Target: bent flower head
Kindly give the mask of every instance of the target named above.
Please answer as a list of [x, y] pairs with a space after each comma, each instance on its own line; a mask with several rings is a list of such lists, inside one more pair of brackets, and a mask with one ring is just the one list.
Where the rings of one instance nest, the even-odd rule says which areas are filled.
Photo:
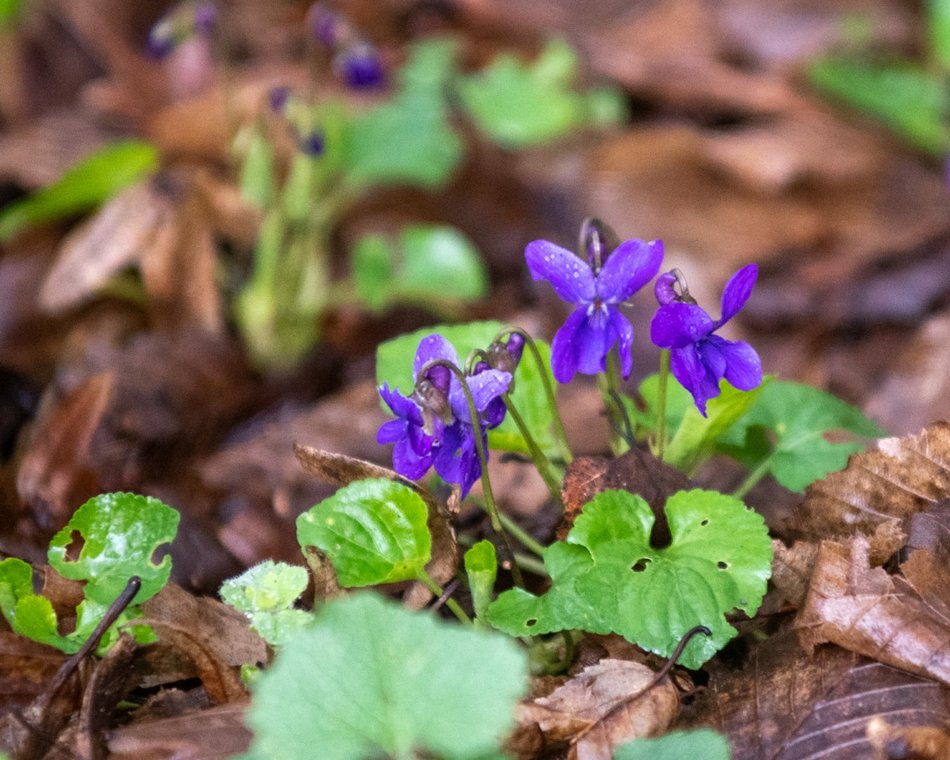
[[[456, 351], [446, 339], [436, 333], [421, 340], [415, 356], [413, 374], [417, 390], [407, 398], [385, 384], [377, 390], [397, 418], [382, 424], [376, 439], [380, 444], [393, 443], [393, 468], [402, 475], [414, 480], [423, 476], [430, 466], [434, 466], [439, 475], [448, 482], [460, 484], [463, 498], [481, 475], [481, 465], [477, 455], [475, 434], [481, 435], [487, 455], [487, 430], [501, 424], [505, 411], [500, 395], [507, 393], [512, 377], [511, 373], [482, 366], [464, 380], [473, 398], [479, 418], [478, 432], [472, 425], [465, 391], [458, 377], [443, 365], [428, 366], [434, 361], [443, 360], [459, 366]], [[420, 387], [427, 389], [425, 394], [418, 392]]]
[[700, 413], [705, 417], [707, 400], [719, 395], [719, 381], [724, 377], [735, 387], [741, 390], [750, 390], [758, 386], [762, 379], [761, 361], [757, 353], [747, 342], [727, 340], [713, 333], [740, 311], [750, 296], [757, 278], [758, 268], [753, 263], [738, 270], [726, 283], [722, 296], [720, 319], [715, 321], [686, 295], [678, 295], [673, 287], [678, 279], [676, 271], [659, 276], [655, 286], [655, 293], [660, 306], [651, 322], [651, 339], [658, 347], [670, 350], [670, 369], [677, 381], [690, 392]]
[[655, 240], [650, 242], [634, 239], [621, 242], [602, 263], [595, 256], [592, 262], [586, 262], [567, 250], [545, 240], [535, 240], [526, 247], [526, 260], [533, 279], [548, 281], [561, 299], [577, 306], [552, 341], [552, 368], [554, 376], [561, 383], [568, 383], [577, 372], [590, 375], [606, 371], [606, 356], [616, 344], [618, 350], [622, 375], [627, 379], [632, 369], [633, 327], [618, 307], [653, 278], [661, 265], [663, 254], [663, 241]]

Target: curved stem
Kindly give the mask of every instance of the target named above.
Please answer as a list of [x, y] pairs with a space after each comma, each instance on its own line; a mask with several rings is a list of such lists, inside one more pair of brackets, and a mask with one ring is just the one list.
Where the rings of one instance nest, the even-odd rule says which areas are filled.
[[500, 519], [506, 531], [523, 545], [527, 549], [538, 556], [542, 556], [545, 547], [537, 541], [526, 531], [509, 516], [501, 513]]
[[666, 407], [668, 379], [670, 372], [670, 350], [661, 350], [658, 381], [657, 403], [656, 444], [656, 458], [663, 460], [666, 444], [666, 416], [665, 411]]
[[510, 394], [504, 394], [502, 397], [506, 406], [521, 434], [527, 444], [536, 468], [544, 481], [553, 500], [563, 509], [563, 504], [560, 493], [561, 483], [551, 470], [551, 463], [541, 450], [520, 414], [511, 399]]
[[[481, 419], [471, 391], [461, 370], [451, 361], [444, 359], [435, 359], [425, 364], [418, 372], [418, 377], [424, 377], [431, 367], [440, 366], [448, 368], [458, 379], [466, 399], [477, 454], [480, 463], [482, 484], [486, 510], [490, 517], [492, 529], [501, 536], [510, 557], [513, 557], [513, 551], [507, 534], [504, 529], [498, 508], [495, 502], [488, 469], [488, 458], [485, 437], [482, 432]], [[519, 569], [512, 559], [510, 568], [516, 585], [524, 587], [524, 583]]]
[[768, 472], [775, 454], [774, 450], [762, 460], [749, 473], [740, 485], [731, 494], [737, 498], [742, 499]]
[[[418, 580], [424, 584], [437, 598], [443, 596], [445, 590], [424, 570], [419, 570]], [[463, 624], [471, 626], [473, 621], [453, 598], [450, 596], [446, 598], [445, 603], [448, 608]]]
[[534, 359], [545, 393], [547, 402], [550, 409], [561, 449], [562, 456], [566, 464], [570, 464], [573, 459], [563, 422], [556, 402], [554, 390], [550, 380], [548, 369], [533, 338], [525, 331], [519, 328], [507, 328], [496, 336], [496, 341], [515, 333], [522, 336]]

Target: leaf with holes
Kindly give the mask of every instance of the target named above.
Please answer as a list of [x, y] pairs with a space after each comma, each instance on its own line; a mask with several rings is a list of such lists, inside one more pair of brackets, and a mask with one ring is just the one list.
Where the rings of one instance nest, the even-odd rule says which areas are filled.
[[255, 734], [248, 758], [312, 758], [316, 747], [322, 760], [357, 760], [368, 757], [408, 758], [425, 755], [447, 758], [472, 758], [495, 752], [512, 725], [514, 704], [527, 688], [527, 657], [516, 643], [492, 632], [465, 629], [438, 621], [433, 615], [411, 613], [374, 594], [360, 593], [329, 603], [320, 611], [313, 625], [295, 634], [278, 654], [276, 660], [255, 685], [254, 698], [247, 719]]
[[[775, 381], [764, 387], [748, 413], [720, 438], [718, 447], [752, 467], [764, 461], [770, 473], [785, 487], [794, 491], [801, 491], [818, 479], [845, 466], [850, 455], [863, 449], [863, 444], [854, 440], [831, 443], [825, 436], [831, 431], [846, 431], [854, 436], [877, 437], [885, 433], [859, 410], [832, 395], [810, 386], [788, 381]], [[767, 442], [766, 435], [774, 436], [774, 443]]]
[[695, 626], [706, 625], [714, 635], [693, 637], [679, 660], [685, 667], [698, 668], [735, 635], [735, 629], [725, 621], [725, 613], [737, 608], [754, 615], [765, 592], [771, 566], [772, 547], [763, 519], [734, 497], [701, 489], [674, 493], [665, 506], [673, 542], [668, 547], [655, 550], [648, 541], [655, 516], [646, 501], [626, 491], [610, 490], [601, 493], [585, 506], [563, 545], [554, 544], [545, 552], [545, 562], [552, 576], [552, 588], [540, 598], [518, 590], [503, 593], [489, 609], [489, 622], [512, 635], [528, 635], [577, 628], [599, 633], [614, 632], [646, 649], [668, 657], [686, 632]]
[[[132, 604], [140, 604], [153, 596], [167, 583], [171, 570], [171, 557], [166, 556], [156, 563], [152, 557], [165, 544], [169, 544], [175, 538], [180, 517], [177, 511], [155, 498], [129, 493], [118, 492], [96, 496], [85, 503], [75, 512], [65, 527], [51, 539], [48, 557], [50, 565], [65, 578], [86, 581], [84, 592], [87, 598], [107, 607], [115, 601], [132, 576], [138, 576], [143, 583]], [[82, 538], [82, 547], [76, 559], [69, 558], [67, 551], [74, 538], [74, 532]]]
[[343, 488], [299, 516], [297, 520], [297, 536], [300, 547], [317, 546], [329, 556], [342, 586], [347, 587], [375, 585], [419, 578], [431, 556], [431, 536], [427, 527], [428, 509], [419, 494], [409, 486], [386, 479], [378, 478], [357, 481]]
[[265, 641], [275, 647], [282, 645], [293, 632], [312, 622], [314, 616], [303, 610], [292, 607], [308, 586], [308, 573], [303, 567], [266, 560], [234, 578], [225, 581], [220, 588], [220, 595], [222, 600], [250, 618], [251, 625]]

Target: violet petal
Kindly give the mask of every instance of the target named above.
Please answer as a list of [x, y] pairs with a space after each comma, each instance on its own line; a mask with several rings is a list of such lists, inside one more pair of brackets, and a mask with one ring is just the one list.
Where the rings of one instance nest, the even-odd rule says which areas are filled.
[[717, 328], [726, 322], [742, 308], [750, 296], [757, 279], [758, 269], [757, 264], [749, 264], [737, 271], [726, 284], [723, 291], [721, 305], [722, 314], [719, 320], [714, 324]]
[[622, 242], [608, 257], [596, 279], [596, 286], [598, 294], [603, 301], [613, 304], [626, 301], [654, 277], [659, 270], [663, 257], [663, 241], [656, 240], [649, 242], [635, 239]]
[[696, 305], [679, 302], [673, 302], [660, 307], [652, 318], [650, 331], [652, 342], [660, 348], [675, 349], [682, 348], [703, 338], [714, 329], [715, 323], [703, 309]]
[[589, 265], [569, 251], [545, 240], [537, 240], [528, 244], [525, 253], [528, 268], [534, 280], [546, 280], [551, 284], [559, 298], [570, 303], [591, 303], [596, 295], [595, 279]]

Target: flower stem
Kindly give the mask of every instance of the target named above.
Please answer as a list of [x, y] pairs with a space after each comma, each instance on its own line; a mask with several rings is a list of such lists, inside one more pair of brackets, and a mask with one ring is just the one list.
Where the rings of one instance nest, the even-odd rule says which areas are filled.
[[663, 460], [666, 444], [666, 408], [668, 379], [670, 372], [670, 350], [662, 350], [660, 354], [657, 399], [656, 448], [655, 454], [658, 459]]
[[774, 451], [760, 461], [758, 465], [753, 469], [749, 473], [740, 485], [733, 491], [732, 495], [737, 498], [742, 499], [768, 472], [775, 454]]
[[[437, 598], [443, 596], [444, 590], [424, 569], [419, 571], [418, 580], [424, 584]], [[451, 596], [447, 598], [445, 603], [448, 608], [456, 617], [461, 622], [466, 625], [472, 625], [473, 621]]]
[[508, 411], [511, 415], [527, 445], [535, 465], [546, 485], [554, 502], [563, 508], [560, 492], [561, 483], [559, 478], [553, 473], [550, 462], [541, 450], [522, 417], [513, 403], [509, 393], [502, 396]]
[[523, 336], [535, 362], [544, 390], [547, 402], [550, 409], [561, 449], [562, 457], [567, 465], [573, 460], [562, 418], [557, 405], [553, 388], [547, 366], [541, 356], [540, 351], [532, 337], [521, 329], [506, 330], [503, 335], [515, 332]]
[[[465, 396], [471, 422], [476, 450], [480, 465], [482, 485], [486, 511], [490, 518], [492, 529], [501, 537], [510, 557], [514, 556], [508, 535], [505, 531], [501, 517], [494, 498], [488, 468], [488, 457], [485, 438], [482, 432], [482, 423], [471, 390], [461, 369], [452, 362], [444, 359], [436, 359], [425, 364], [417, 374], [422, 378], [430, 368], [436, 366], [443, 366], [449, 369], [457, 378]], [[516, 585], [523, 587], [524, 583], [519, 567], [511, 560], [511, 574]]]
[[612, 450], [617, 456], [627, 450], [633, 443], [629, 439], [632, 435], [631, 427], [622, 402], [616, 356], [612, 352], [607, 355], [606, 366], [606, 371], [598, 375], [598, 381], [608, 418], [611, 438], [610, 443]]
[[523, 545], [527, 549], [538, 556], [542, 556], [545, 547], [537, 541], [526, 531], [511, 518], [501, 512], [500, 518], [505, 530]]

